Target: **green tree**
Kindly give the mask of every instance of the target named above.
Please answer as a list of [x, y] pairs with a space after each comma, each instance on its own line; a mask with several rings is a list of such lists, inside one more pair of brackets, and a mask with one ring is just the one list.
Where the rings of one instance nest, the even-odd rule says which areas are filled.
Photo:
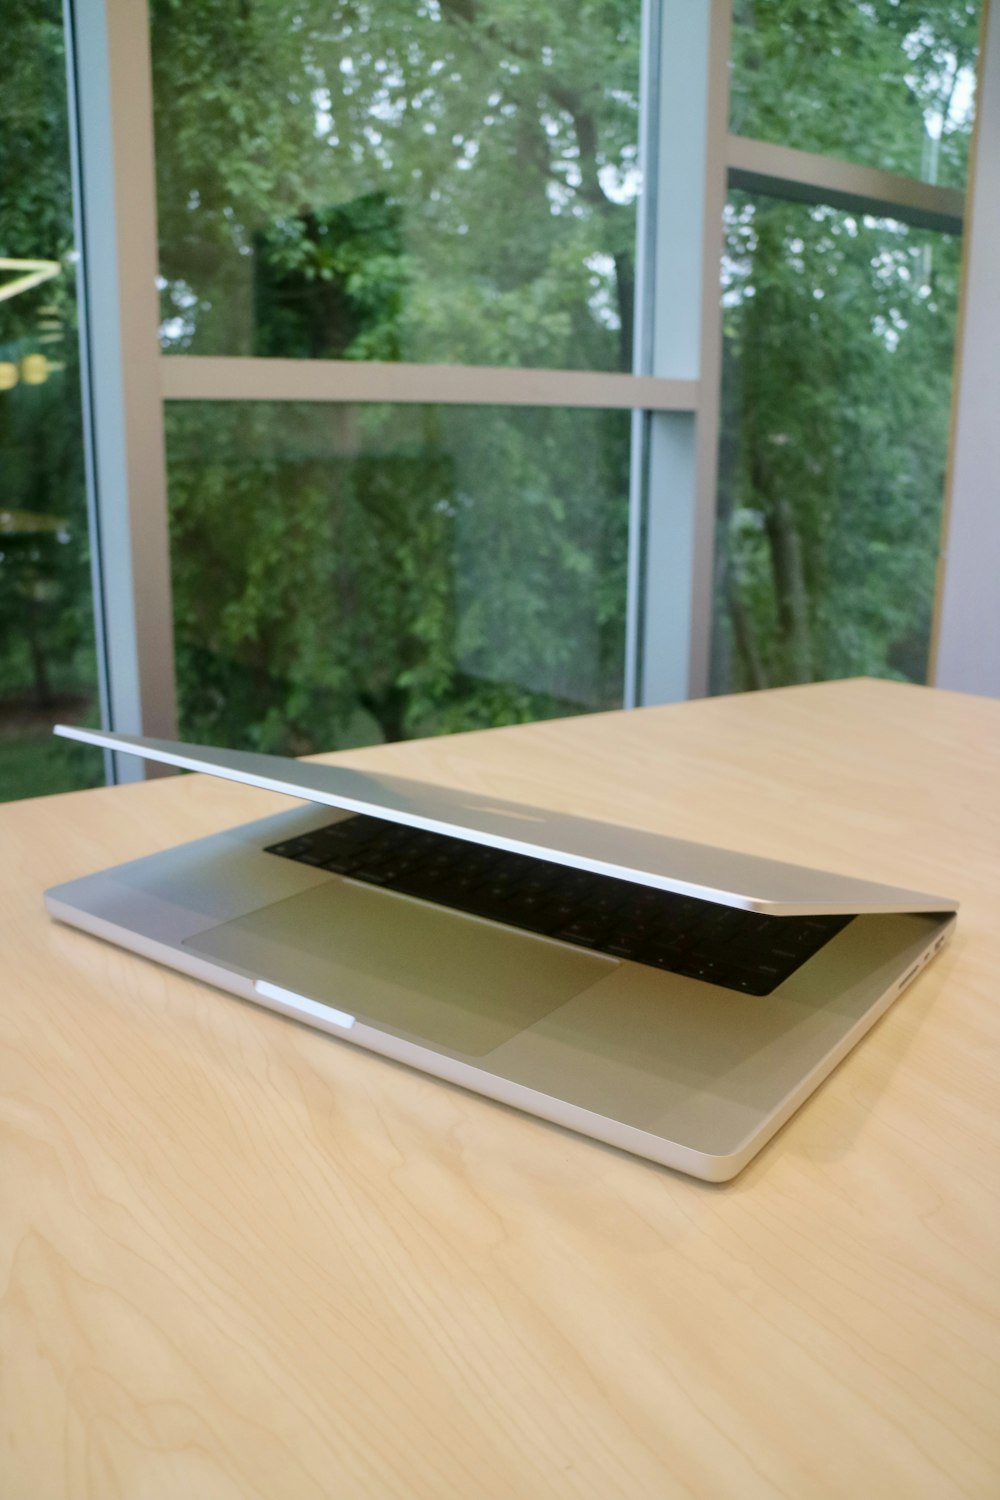
[[965, 183], [971, 122], [968, 93], [977, 56], [980, 0], [734, 0], [730, 124], [736, 133], [876, 167], [899, 174], [959, 186]]

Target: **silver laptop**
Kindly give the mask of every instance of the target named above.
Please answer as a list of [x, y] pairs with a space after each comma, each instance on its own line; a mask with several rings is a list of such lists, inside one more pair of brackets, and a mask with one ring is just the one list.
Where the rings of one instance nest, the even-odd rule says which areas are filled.
[[957, 902], [504, 801], [348, 768], [59, 726], [66, 737], [305, 799], [305, 806], [55, 887], [44, 898], [52, 916], [330, 1034], [627, 1151], [711, 1181], [729, 1180], [744, 1167], [945, 943], [953, 929]]

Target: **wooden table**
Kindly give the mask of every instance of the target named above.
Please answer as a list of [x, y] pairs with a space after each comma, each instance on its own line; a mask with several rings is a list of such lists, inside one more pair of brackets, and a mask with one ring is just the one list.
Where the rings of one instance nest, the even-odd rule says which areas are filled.
[[349, 752], [342, 761], [440, 781], [960, 897], [957, 939], [735, 1183], [715, 1188], [622, 1154], [374, 1057], [48, 921], [41, 907], [44, 886], [284, 807], [285, 799], [195, 776], [17, 803], [0, 809], [0, 1045], [0, 1495], [3, 1500], [355, 1500], [556, 1500], [560, 1497], [911, 1500], [1000, 1495], [1000, 1214], [1000, 702], [860, 680]]

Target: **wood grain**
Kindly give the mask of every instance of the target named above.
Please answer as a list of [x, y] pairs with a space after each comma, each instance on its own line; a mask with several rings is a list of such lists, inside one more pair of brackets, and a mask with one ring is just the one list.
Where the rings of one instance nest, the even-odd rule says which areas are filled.
[[955, 895], [963, 901], [957, 940], [736, 1182], [715, 1188], [625, 1156], [334, 1041], [48, 921], [40, 903], [47, 885], [281, 808], [283, 798], [190, 776], [0, 808], [0, 1497], [4, 1500], [365, 1500], [767, 1499], [994, 1500], [1000, 1491], [1000, 1211], [1000, 703], [890, 684], [852, 681], [346, 753], [340, 759]]

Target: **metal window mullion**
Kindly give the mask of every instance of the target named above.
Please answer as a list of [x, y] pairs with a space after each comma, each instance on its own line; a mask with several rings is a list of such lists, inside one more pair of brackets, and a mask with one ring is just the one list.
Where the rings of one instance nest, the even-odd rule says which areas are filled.
[[727, 189], [726, 151], [729, 111], [729, 71], [732, 22], [732, 0], [716, 0], [712, 5], [706, 64], [704, 195], [701, 229], [702, 272], [700, 289], [701, 309], [700, 400], [696, 422], [695, 504], [693, 513], [688, 688], [690, 697], [708, 694], [713, 624], [715, 616], [715, 546], [721, 405], [722, 335], [721, 269], [724, 240], [723, 221]]
[[[75, 180], [84, 315], [82, 372], [89, 446], [88, 480], [102, 649], [102, 713], [109, 728], [170, 738], [177, 733], [163, 417], [159, 383], [156, 209], [148, 14], [140, 0], [67, 0], [76, 129]], [[122, 757], [114, 779], [132, 779], [143, 772], [133, 759]]]
[[633, 589], [628, 620], [634, 633], [631, 660], [632, 703], [668, 702], [706, 692], [711, 627], [719, 361], [719, 266], [722, 205], [725, 187], [725, 140], [729, 22], [729, 0], [648, 0], [654, 11], [647, 29], [655, 80], [648, 86], [646, 131], [647, 233], [639, 248], [645, 260], [643, 288], [650, 288], [639, 309], [647, 325], [636, 333], [643, 371], [660, 378], [695, 381], [698, 398], [690, 412], [650, 412], [634, 423], [632, 525]]
[[889, 172], [756, 139], [727, 134], [725, 148], [729, 182], [732, 187], [815, 204], [823, 204], [854, 213], [893, 218], [913, 226], [956, 234], [961, 232], [964, 212], [964, 193], [958, 189], [939, 186]]
[[[657, 209], [662, 17], [661, 0], [643, 0], [641, 21], [638, 152], [642, 175], [642, 189], [637, 206], [633, 343], [633, 373], [640, 378], [649, 378], [653, 369], [653, 336], [657, 279], [655, 262]], [[648, 491], [649, 418], [646, 410], [634, 409], [632, 415], [630, 439], [628, 551], [626, 577], [626, 619], [623, 705], [636, 708], [642, 701], [643, 648], [645, 636], [645, 571], [647, 551], [646, 510]]]
[[997, 421], [998, 357], [1000, 346], [1000, 299], [996, 270], [997, 248], [1000, 243], [1000, 8], [995, 1], [984, 10], [977, 94], [977, 111], [969, 183], [968, 229], [965, 237], [960, 317], [956, 349], [951, 444], [942, 531], [943, 536], [932, 644], [930, 680], [939, 687], [1000, 698], [1000, 426]]
[[[63, 21], [66, 58], [67, 108], [73, 205], [74, 241], [78, 253], [76, 287], [78, 336], [80, 355], [80, 388], [85, 486], [99, 709], [101, 725], [111, 726], [110, 679], [102, 565], [101, 518], [97, 500], [97, 482], [91, 364], [90, 316], [83, 250], [87, 238], [83, 191], [77, 78], [78, 54], [76, 31], [76, 8], [72, 0], [63, 0]], [[116, 781], [116, 763], [111, 751], [104, 750], [105, 781]]]
[[695, 382], [586, 371], [351, 361], [181, 355], [163, 355], [159, 364], [162, 396], [168, 401], [294, 401], [309, 402], [518, 406], [617, 409], [640, 407], [665, 410], [692, 409], [697, 398]]

